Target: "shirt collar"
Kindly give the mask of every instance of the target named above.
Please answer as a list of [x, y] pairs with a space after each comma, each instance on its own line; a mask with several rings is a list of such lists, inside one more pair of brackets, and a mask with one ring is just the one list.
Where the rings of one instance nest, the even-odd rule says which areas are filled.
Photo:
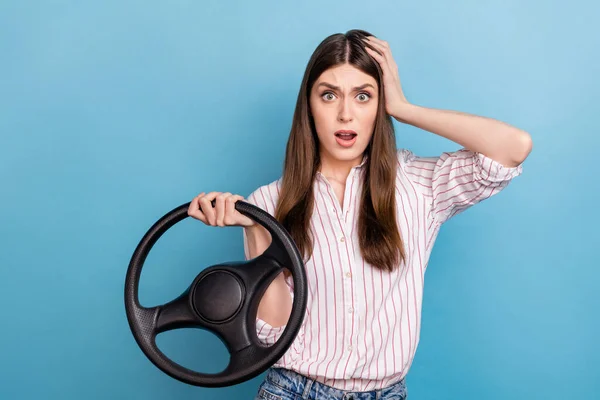
[[[363, 156], [362, 161], [357, 165], [351, 168], [354, 169], [362, 169], [365, 165], [368, 159], [368, 155], [365, 153]], [[317, 176], [323, 176], [321, 172], [319, 171], [317, 171]]]

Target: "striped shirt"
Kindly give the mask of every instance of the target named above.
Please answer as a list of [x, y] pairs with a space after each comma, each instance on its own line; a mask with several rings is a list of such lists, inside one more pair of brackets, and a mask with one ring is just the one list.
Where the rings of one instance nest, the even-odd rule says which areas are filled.
[[[305, 317], [298, 334], [289, 349], [273, 366], [290, 369], [323, 383], [343, 390], [364, 391], [382, 388], [400, 381], [408, 373], [419, 342], [424, 276], [431, 251], [441, 224], [473, 205], [498, 193], [507, 186], [512, 178], [521, 174], [523, 166], [507, 167], [480, 153], [462, 148], [458, 151], [442, 153], [440, 157], [419, 157], [404, 148], [397, 151], [396, 199], [398, 224], [406, 251], [406, 259], [394, 272], [385, 272], [371, 266], [361, 257], [356, 227], [365, 161], [352, 168], [347, 178], [342, 207], [326, 177], [318, 171], [314, 184], [315, 205], [310, 225], [315, 237], [313, 255], [305, 264], [308, 283], [308, 297]], [[245, 200], [274, 215], [282, 178], [260, 187]], [[257, 334], [262, 343], [273, 344], [286, 326], [275, 328], [257, 317], [256, 324]], [[247, 237], [243, 229], [245, 255], [248, 260]], [[286, 281], [293, 297], [293, 282], [290, 276]]]

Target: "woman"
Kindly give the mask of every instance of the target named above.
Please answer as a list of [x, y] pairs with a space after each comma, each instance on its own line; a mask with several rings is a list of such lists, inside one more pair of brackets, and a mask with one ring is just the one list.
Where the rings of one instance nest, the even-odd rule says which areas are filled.
[[[532, 141], [526, 132], [495, 120], [456, 112], [431, 109], [410, 104], [403, 94], [397, 68], [387, 43], [362, 30], [352, 30], [344, 34], [331, 35], [319, 45], [309, 61], [301, 85], [287, 147], [282, 178], [256, 189], [246, 200], [269, 212], [290, 232], [304, 258], [309, 288], [306, 315], [298, 335], [284, 356], [269, 370], [259, 389], [257, 399], [406, 399], [405, 377], [411, 365], [419, 340], [424, 275], [433, 245], [442, 224], [465, 209], [499, 192], [522, 171], [522, 163], [531, 151]], [[249, 259], [260, 255], [270, 245], [270, 234], [261, 226], [234, 210], [234, 203], [245, 198], [229, 193], [202, 193], [191, 202], [189, 215], [213, 226], [243, 226], [245, 255]], [[261, 300], [257, 317], [257, 333], [263, 343], [274, 343], [282, 332], [290, 314], [293, 297], [293, 282], [287, 271], [275, 279]], [[438, 157], [419, 157], [405, 149], [397, 149], [392, 118], [444, 137], [464, 146], [459, 151], [443, 153]], [[217, 206], [213, 209], [210, 204], [214, 198]]]

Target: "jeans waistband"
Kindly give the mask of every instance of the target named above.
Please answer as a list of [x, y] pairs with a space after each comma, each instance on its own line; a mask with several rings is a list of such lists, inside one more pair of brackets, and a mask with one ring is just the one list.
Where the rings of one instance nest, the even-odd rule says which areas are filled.
[[405, 399], [407, 394], [405, 378], [391, 385], [384, 388], [367, 391], [349, 391], [338, 389], [320, 382], [291, 370], [278, 367], [273, 367], [268, 370], [266, 378], [271, 383], [291, 392], [300, 395], [304, 398], [332, 398], [348, 400], [376, 400], [383, 399], [393, 394], [399, 395], [400, 398]]

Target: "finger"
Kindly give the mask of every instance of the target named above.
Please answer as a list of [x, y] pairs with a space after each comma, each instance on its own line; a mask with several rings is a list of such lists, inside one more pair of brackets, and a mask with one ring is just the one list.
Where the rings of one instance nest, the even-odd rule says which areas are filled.
[[231, 225], [235, 221], [235, 217], [234, 216], [236, 212], [235, 207], [235, 203], [242, 198], [238, 195], [232, 195], [228, 197], [227, 197], [225, 201], [225, 212], [224, 223], [227, 225]]
[[377, 50], [375, 50], [369, 47], [365, 47], [365, 50], [376, 59], [378, 60], [385, 61], [385, 57]]
[[368, 53], [379, 63], [384, 74], [384, 75], [388, 75], [393, 76], [395, 80], [399, 81], [398, 69], [393, 59], [389, 59], [382, 55], [368, 48], [365, 48]]
[[365, 39], [365, 43], [373, 45], [383, 55], [387, 62], [389, 66], [390, 71], [396, 76], [398, 75], [398, 68], [396, 63], [392, 54], [391, 48], [388, 42], [379, 39], [374, 37], [369, 37]]
[[371, 45], [377, 49], [381, 53], [385, 59], [388, 65], [391, 72], [395, 75], [397, 75], [397, 64], [396, 64], [389, 44], [385, 41], [380, 40], [376, 38], [371, 38], [374, 40], [365, 40], [365, 42]]
[[200, 196], [198, 196], [196, 203], [197, 205], [196, 210], [194, 213], [194, 217], [198, 219], [204, 223], [208, 225], [210, 224], [205, 214], [201, 209], [201, 200], [205, 195], [204, 191]]
[[204, 223], [208, 225], [209, 224], [207, 220], [205, 215], [200, 211], [198, 210], [191, 214], [192, 217], [199, 220]]
[[217, 196], [221, 192], [210, 192], [199, 199], [200, 206], [201, 210], [204, 214], [209, 224], [216, 227], [216, 213], [211, 203]]
[[382, 39], [378, 38], [374, 36], [368, 36], [362, 39], [364, 40], [380, 44], [382, 46], [390, 48], [389, 47], [389, 43], [386, 41]]
[[373, 43], [365, 41], [365, 48], [368, 52], [375, 53], [380, 56], [385, 57], [383, 52], [382, 49]]
[[368, 54], [372, 56], [378, 63], [379, 64], [384, 75], [387, 75], [389, 72], [387, 60], [380, 54], [375, 51], [368, 48], [365, 48]]
[[391, 48], [389, 45], [389, 43], [383, 40], [371, 36], [363, 39], [365, 43], [368, 43], [373, 46], [380, 50], [382, 52], [386, 54], [391, 55]]
[[203, 196], [205, 194], [203, 191], [202, 193], [192, 199], [188, 207], [188, 215], [194, 217], [198, 216], [199, 210], [199, 201], [198, 203], [199, 198]]
[[391, 56], [391, 50], [386, 42], [380, 40], [372, 37], [368, 37], [363, 39], [366, 45], [372, 46], [375, 50], [379, 51], [385, 57]]
[[225, 226], [224, 222], [225, 214], [225, 201], [227, 197], [231, 196], [231, 193], [225, 192], [227, 193], [222, 193], [217, 196], [216, 199], [216, 203], [215, 207], [216, 213], [216, 222], [217, 226], [223, 227]]

